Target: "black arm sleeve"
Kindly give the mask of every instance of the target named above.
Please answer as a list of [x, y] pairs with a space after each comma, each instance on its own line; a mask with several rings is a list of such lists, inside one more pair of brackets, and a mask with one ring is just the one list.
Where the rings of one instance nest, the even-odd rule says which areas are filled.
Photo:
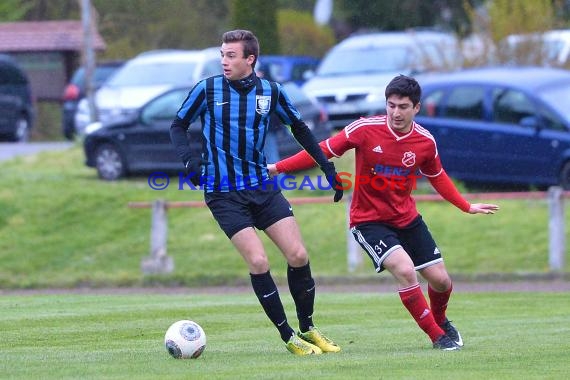
[[170, 135], [171, 141], [175, 148], [176, 152], [185, 165], [190, 159], [191, 155], [187, 135], [189, 123], [178, 117], [176, 117], [173, 121], [170, 128]]
[[328, 161], [327, 157], [326, 157], [314, 136], [308, 127], [304, 122], [300, 121], [291, 126], [291, 131], [294, 137], [299, 143], [307, 152], [317, 163], [321, 167], [325, 166]]

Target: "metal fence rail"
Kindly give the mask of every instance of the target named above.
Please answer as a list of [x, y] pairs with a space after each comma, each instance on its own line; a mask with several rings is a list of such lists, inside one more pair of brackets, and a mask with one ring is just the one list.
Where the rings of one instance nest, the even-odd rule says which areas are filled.
[[[564, 198], [570, 198], [570, 191], [564, 191], [559, 187], [552, 187], [547, 191], [496, 193], [467, 193], [462, 195], [469, 201], [481, 199], [493, 200], [508, 199], [548, 199], [549, 213], [549, 267], [551, 271], [555, 272], [564, 270], [566, 248]], [[171, 273], [174, 269], [174, 263], [172, 257], [168, 256], [167, 251], [168, 222], [167, 217], [167, 210], [173, 208], [194, 208], [207, 207], [203, 201], [167, 201], [160, 199], [151, 202], [145, 201], [128, 203], [128, 208], [152, 208], [150, 239], [150, 255], [141, 261], [141, 270], [146, 274]], [[347, 259], [348, 269], [351, 273], [360, 265], [362, 258], [360, 247], [352, 237], [347, 227]], [[289, 202], [294, 205], [328, 203], [332, 203], [332, 199], [329, 195], [321, 197], [310, 197], [288, 198]], [[418, 202], [439, 202], [444, 200], [439, 194], [420, 194], [413, 197]], [[352, 194], [348, 194], [343, 200], [346, 206], [347, 226]]]

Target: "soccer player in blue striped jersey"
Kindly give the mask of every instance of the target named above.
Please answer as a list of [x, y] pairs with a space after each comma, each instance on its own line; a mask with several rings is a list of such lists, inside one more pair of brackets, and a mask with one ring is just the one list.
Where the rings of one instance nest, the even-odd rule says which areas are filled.
[[[257, 77], [254, 69], [259, 53], [259, 44], [255, 34], [245, 30], [236, 30], [223, 33], [221, 50], [222, 75], [206, 78], [195, 85], [177, 113], [170, 130], [172, 142], [187, 170], [187, 175], [191, 182], [204, 188], [205, 201], [215, 219], [247, 264], [253, 289], [265, 313], [278, 330], [289, 351], [297, 355], [305, 355], [340, 351], [340, 347], [321, 333], [313, 324], [315, 282], [312, 276], [308, 255], [290, 205], [275, 182], [271, 182], [264, 153], [264, 146], [271, 114], [276, 114], [285, 125], [289, 125], [294, 137], [319, 165], [335, 192], [334, 201], [340, 201], [342, 193], [334, 164], [327, 159], [314, 137], [280, 84]], [[289, 289], [295, 304], [299, 327], [297, 335], [288, 322], [277, 287], [270, 273], [269, 260], [256, 230], [263, 230], [282, 252], [288, 264], [287, 273]], [[192, 156], [187, 139], [187, 131], [190, 124], [200, 117], [202, 124], [202, 153]]]

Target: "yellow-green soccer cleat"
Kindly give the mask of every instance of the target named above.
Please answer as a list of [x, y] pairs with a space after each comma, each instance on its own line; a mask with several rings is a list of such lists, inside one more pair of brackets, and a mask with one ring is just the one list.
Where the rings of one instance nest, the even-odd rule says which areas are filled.
[[288, 342], [286, 343], [286, 347], [289, 351], [295, 355], [302, 356], [309, 355], [322, 354], [322, 350], [318, 347], [310, 343], [305, 341], [296, 335], [292, 335]]
[[338, 345], [328, 338], [323, 334], [315, 327], [311, 327], [309, 331], [305, 332], [299, 332], [298, 335], [304, 340], [320, 348], [324, 352], [338, 352], [342, 349]]

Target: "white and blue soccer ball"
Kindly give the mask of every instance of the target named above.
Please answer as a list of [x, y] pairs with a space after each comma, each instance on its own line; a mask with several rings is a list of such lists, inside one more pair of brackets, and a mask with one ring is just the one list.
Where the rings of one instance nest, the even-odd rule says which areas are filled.
[[164, 340], [166, 348], [170, 355], [178, 359], [196, 359], [202, 354], [206, 346], [206, 335], [202, 327], [196, 322], [189, 320], [180, 320], [171, 325], [166, 332]]

